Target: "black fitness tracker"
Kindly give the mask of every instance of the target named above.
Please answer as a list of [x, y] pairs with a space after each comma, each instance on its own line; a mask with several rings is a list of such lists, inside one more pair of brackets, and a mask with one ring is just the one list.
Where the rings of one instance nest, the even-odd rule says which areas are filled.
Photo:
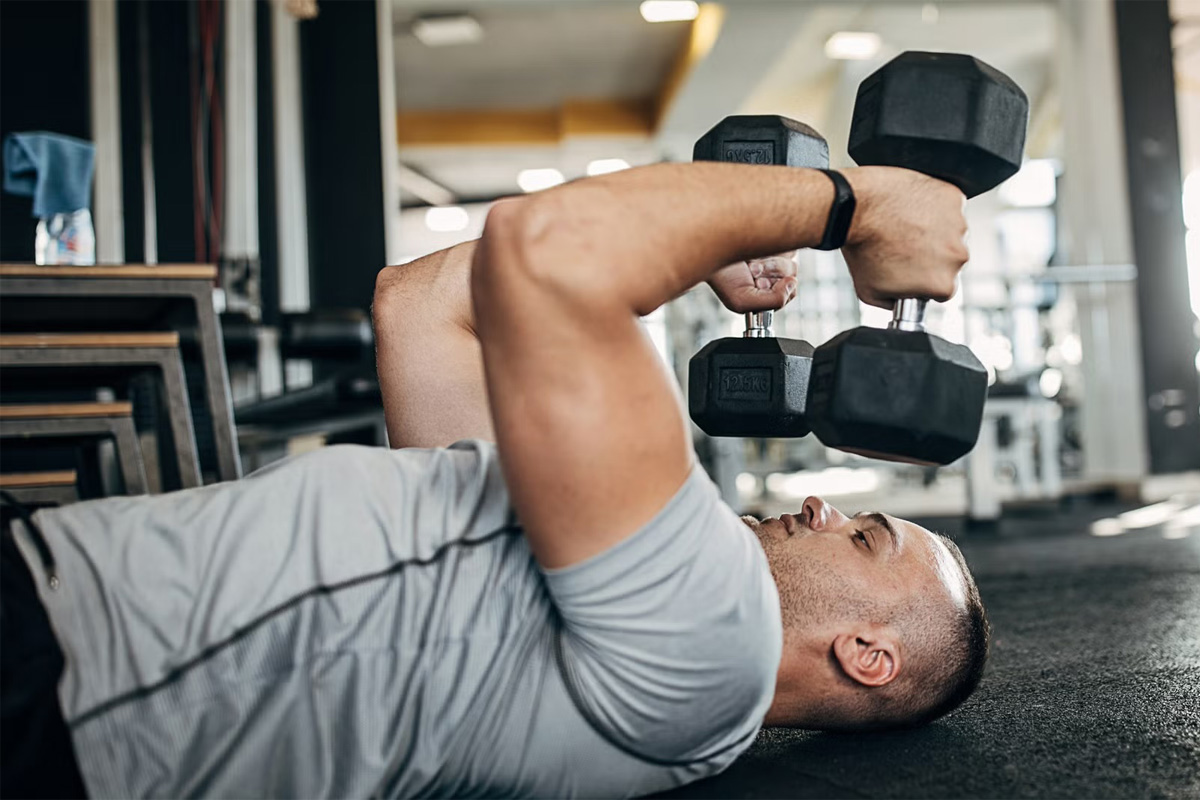
[[849, 183], [841, 173], [834, 170], [822, 169], [820, 171], [830, 178], [835, 188], [835, 195], [821, 242], [814, 248], [821, 250], [836, 250], [844, 245], [851, 225], [856, 205], [856, 199]]

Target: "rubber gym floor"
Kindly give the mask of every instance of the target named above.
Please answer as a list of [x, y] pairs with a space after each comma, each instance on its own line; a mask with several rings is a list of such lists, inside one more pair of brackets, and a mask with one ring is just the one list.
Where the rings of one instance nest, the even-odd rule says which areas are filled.
[[863, 735], [837, 735], [781, 729], [764, 730], [751, 748], [723, 774], [659, 796], [674, 798], [1200, 798], [1200, 527], [1153, 527], [1100, 538], [1089, 533], [1092, 522], [1128, 509], [1092, 506], [1071, 511], [1006, 517], [994, 531], [963, 533], [961, 521], [924, 519], [921, 523], [952, 535], [958, 541], [973, 568], [993, 625], [992, 657], [979, 690], [956, 712], [924, 729]]

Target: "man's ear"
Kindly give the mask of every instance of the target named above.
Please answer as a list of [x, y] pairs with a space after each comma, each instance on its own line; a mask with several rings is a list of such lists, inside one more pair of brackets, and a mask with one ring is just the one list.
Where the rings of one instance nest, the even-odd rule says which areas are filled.
[[844, 673], [856, 682], [868, 687], [881, 687], [893, 681], [900, 673], [901, 663], [897, 642], [888, 632], [879, 630], [862, 630], [855, 633], [838, 634], [833, 643], [832, 650]]

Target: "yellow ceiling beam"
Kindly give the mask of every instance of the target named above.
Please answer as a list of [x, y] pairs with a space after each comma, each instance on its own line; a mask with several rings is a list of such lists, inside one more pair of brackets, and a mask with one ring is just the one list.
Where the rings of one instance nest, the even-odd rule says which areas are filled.
[[413, 110], [397, 112], [397, 134], [399, 146], [447, 146], [513, 144], [544, 144], [558, 141], [557, 113], [552, 110]]
[[397, 136], [400, 147], [427, 146], [463, 146], [555, 144], [568, 137], [593, 136], [648, 136], [653, 133], [653, 105], [646, 101], [614, 100], [568, 100], [559, 108], [543, 109], [450, 110], [413, 110], [397, 112]]
[[650, 102], [643, 100], [620, 101], [600, 100], [575, 100], [566, 102], [561, 109], [560, 128], [563, 137], [592, 136], [630, 136], [647, 137], [654, 133], [652, 106]]

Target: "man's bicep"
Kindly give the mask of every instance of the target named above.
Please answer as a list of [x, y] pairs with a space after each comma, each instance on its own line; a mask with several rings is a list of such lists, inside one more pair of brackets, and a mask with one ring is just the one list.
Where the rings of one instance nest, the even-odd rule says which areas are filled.
[[[681, 486], [692, 462], [690, 435], [683, 417], [678, 391], [637, 319], [629, 312], [556, 302], [544, 286], [499, 287], [487, 298], [493, 303], [519, 302], [529, 313], [506, 315], [503, 325], [491, 325], [482, 338], [489, 395], [500, 453], [510, 491], [536, 557], [543, 566], [562, 568], [606, 550], [645, 524]], [[477, 314], [496, 314], [497, 308], [481, 309], [477, 298]], [[522, 298], [499, 299], [506, 292], [521, 292]]]
[[541, 210], [518, 201], [494, 205], [474, 257], [471, 288], [476, 323], [482, 345], [488, 394], [500, 457], [511, 496], [536, 558], [545, 567], [565, 567], [596, 555], [629, 536], [656, 514], [682, 485], [693, 461], [689, 434], [678, 392], [626, 298], [593, 282], [605, 265], [605, 255], [572, 236], [563, 234], [561, 209]]

